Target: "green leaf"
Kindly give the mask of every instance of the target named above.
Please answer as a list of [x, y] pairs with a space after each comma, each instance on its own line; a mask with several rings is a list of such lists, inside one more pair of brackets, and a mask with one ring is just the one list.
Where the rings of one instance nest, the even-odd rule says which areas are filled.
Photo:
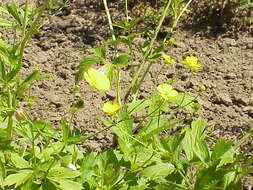
[[213, 161], [217, 161], [219, 159], [227, 152], [232, 148], [232, 144], [234, 144], [230, 141], [222, 139], [219, 139], [216, 143], [212, 151], [211, 158]]
[[142, 175], [145, 177], [153, 179], [159, 177], [165, 177], [169, 175], [170, 174], [175, 171], [175, 167], [172, 164], [168, 163], [158, 163], [158, 164], [150, 166], [146, 168], [142, 171]]
[[222, 139], [219, 139], [216, 143], [213, 149], [213, 151], [211, 157], [212, 161], [217, 162], [219, 163], [217, 167], [219, 167], [229, 163], [232, 163], [234, 161], [235, 151], [232, 146], [232, 142], [231, 141], [227, 141]]
[[71, 180], [59, 178], [50, 178], [51, 182], [59, 188], [59, 189], [64, 190], [82, 190], [83, 188], [81, 184]]
[[30, 84], [34, 81], [40, 79], [39, 74], [40, 72], [38, 68], [37, 70], [36, 70], [30, 74], [22, 81], [20, 85], [21, 87], [25, 87], [26, 85]]
[[142, 140], [147, 139], [155, 135], [157, 135], [163, 131], [164, 131], [172, 127], [178, 123], [182, 121], [182, 119], [178, 119], [168, 120], [166, 117], [162, 116], [159, 118], [153, 119], [151, 123], [146, 127], [143, 128], [138, 135], [139, 136], [140, 136]]
[[53, 168], [49, 171], [48, 176], [48, 178], [60, 178], [62, 179], [75, 178], [81, 175], [82, 174], [78, 171], [73, 170], [66, 168], [58, 166], [57, 166]]
[[194, 148], [193, 150], [194, 144], [194, 140], [192, 139], [191, 130], [190, 128], [187, 128], [185, 129], [186, 133], [185, 131], [185, 136], [182, 142], [184, 151], [185, 151], [186, 157], [188, 161], [191, 161], [193, 159], [194, 155]]
[[203, 134], [206, 126], [206, 123], [204, 119], [200, 118], [199, 118], [196, 120], [192, 121], [191, 126], [192, 132], [191, 132], [193, 136], [194, 139], [198, 139], [203, 138]]
[[132, 56], [126, 55], [119, 55], [119, 56], [115, 58], [112, 62], [113, 65], [122, 66], [127, 66], [130, 60], [131, 61], [132, 60]]
[[68, 140], [70, 133], [70, 128], [68, 124], [69, 123], [67, 123], [65, 118], [62, 118], [60, 124], [62, 131], [63, 135], [62, 133], [63, 137], [61, 138], [63, 138], [63, 142], [66, 143], [68, 142]]
[[102, 61], [101, 57], [93, 56], [89, 56], [91, 57], [85, 57], [81, 62], [79, 66], [78, 72], [76, 74], [75, 78], [75, 82], [78, 83], [81, 79], [82, 81], [85, 72], [87, 72], [90, 67], [94, 64], [99, 62]]
[[5, 173], [5, 167], [1, 160], [0, 161], [0, 186], [3, 190], [4, 183]]
[[106, 59], [106, 46], [105, 45], [102, 45], [95, 47], [94, 50], [95, 55], [101, 58]]
[[21, 68], [21, 64], [16, 64], [12, 70], [8, 73], [6, 78], [6, 82], [9, 82], [16, 77], [19, 72]]
[[15, 188], [21, 185], [22, 184], [23, 184], [32, 177], [33, 173], [33, 171], [31, 170], [23, 170], [18, 173], [14, 174], [12, 174], [6, 177], [4, 181], [4, 186], [11, 186], [15, 184]]
[[209, 161], [210, 156], [209, 152], [208, 147], [205, 141], [198, 139], [195, 141], [194, 148], [194, 150], [193, 148], [195, 154], [202, 162], [207, 163], [205, 162]]
[[7, 20], [2, 18], [0, 18], [0, 27], [14, 28], [16, 28], [13, 26], [15, 26], [13, 22]]
[[80, 170], [82, 174], [81, 175], [83, 181], [85, 181], [89, 179], [92, 175], [93, 173], [93, 169], [94, 165], [96, 162], [96, 153], [92, 152], [91, 153], [87, 153], [84, 158], [82, 163], [81, 168]]
[[223, 178], [219, 178], [215, 180], [216, 172], [216, 167], [211, 167], [209, 168], [205, 168], [199, 171], [198, 170], [197, 178], [195, 183], [194, 190], [211, 190], [216, 189], [216, 186], [219, 180]]
[[11, 160], [15, 167], [20, 169], [25, 168], [30, 168], [29, 162], [24, 159], [17, 154], [16, 153], [12, 153], [11, 156]]
[[236, 176], [236, 172], [235, 171], [231, 171], [229, 172], [224, 175], [223, 184], [223, 188], [226, 189], [229, 185], [235, 181]]
[[196, 103], [196, 98], [189, 95], [185, 93], [179, 93], [177, 96], [169, 99], [170, 102], [173, 103], [177, 104], [178, 106], [185, 109], [190, 112], [191, 112], [195, 111]]
[[133, 114], [138, 112], [144, 109], [148, 106], [149, 102], [150, 101], [143, 99], [145, 100], [135, 100], [128, 104], [127, 110], [128, 114]]
[[21, 20], [19, 15], [20, 9], [21, 8], [17, 7], [17, 4], [13, 2], [10, 7], [9, 5], [7, 8], [7, 9], [9, 13], [16, 21], [19, 25], [22, 25]]
[[110, 90], [111, 86], [111, 83], [109, 79], [106, 74], [105, 74], [101, 71], [91, 68], [89, 68], [87, 72], [84, 72], [84, 77], [87, 82], [92, 86], [103, 92]]

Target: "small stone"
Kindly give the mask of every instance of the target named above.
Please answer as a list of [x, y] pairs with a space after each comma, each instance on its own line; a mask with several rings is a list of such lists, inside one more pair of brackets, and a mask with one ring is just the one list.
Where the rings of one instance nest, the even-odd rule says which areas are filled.
[[58, 108], [62, 106], [63, 105], [59, 96], [55, 95], [49, 95], [48, 100], [49, 98], [50, 103], [56, 106], [56, 108]]
[[174, 43], [174, 47], [175, 46], [179, 48], [185, 48], [186, 47], [185, 43], [177, 41]]
[[232, 101], [230, 96], [226, 93], [220, 93], [218, 94], [217, 94], [213, 101], [213, 103], [218, 104], [223, 104], [227, 106], [232, 105]]
[[253, 78], [253, 71], [247, 71], [249, 70], [245, 71], [243, 74], [243, 78], [245, 79], [248, 79]]
[[249, 99], [248, 99], [244, 97], [234, 95], [232, 98], [232, 100], [233, 104], [238, 105], [242, 105], [247, 106], [249, 103]]
[[232, 73], [227, 74], [224, 78], [227, 79], [235, 79], [237, 77], [236, 74]]
[[65, 80], [68, 78], [66, 73], [64, 72], [60, 72], [58, 73], [59, 77], [60, 77]]
[[249, 116], [253, 118], [253, 108], [251, 107], [244, 107], [243, 110], [243, 112], [247, 114]]

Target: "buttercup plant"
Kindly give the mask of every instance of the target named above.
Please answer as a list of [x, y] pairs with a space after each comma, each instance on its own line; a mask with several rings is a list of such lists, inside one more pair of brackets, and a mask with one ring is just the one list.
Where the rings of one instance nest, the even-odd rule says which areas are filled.
[[[132, 31], [137, 22], [131, 22], [128, 9], [128, 1], [125, 1], [126, 20], [122, 29], [128, 31], [127, 36], [117, 37], [113, 31], [113, 26], [106, 0], [103, 1], [112, 35], [112, 39], [99, 46], [94, 48], [94, 55], [85, 58], [81, 61], [75, 78], [76, 84], [73, 90], [74, 95], [81, 87], [77, 84], [84, 79], [90, 85], [103, 93], [114, 88], [117, 96], [115, 101], [106, 101], [101, 108], [107, 115], [101, 118], [105, 128], [89, 136], [83, 136], [77, 127], [73, 127], [72, 119], [75, 113], [86, 105], [82, 100], [74, 102], [67, 114], [62, 118], [58, 129], [49, 123], [32, 119], [29, 114], [19, 108], [19, 99], [29, 95], [27, 92], [35, 81], [46, 77], [40, 75], [40, 70], [36, 69], [30, 74], [22, 78], [21, 72], [25, 47], [32, 35], [38, 31], [45, 10], [56, 6], [53, 0], [44, 0], [41, 5], [35, 6], [30, 0], [26, 0], [23, 6], [13, 2], [9, 5], [0, 4], [0, 27], [4, 27], [14, 31], [21, 31], [21, 37], [16, 39], [14, 44], [2, 38], [0, 42], [0, 81], [1, 87], [0, 124], [0, 189], [31, 190], [140, 190], [148, 189], [161, 190], [212, 190], [216, 189], [231, 190], [237, 190], [242, 189], [242, 178], [252, 172], [253, 156], [246, 156], [253, 148], [252, 144], [241, 153], [237, 150], [252, 136], [253, 130], [245, 134], [242, 139], [235, 143], [222, 139], [211, 139], [208, 134], [206, 121], [200, 117], [201, 113], [196, 98], [186, 93], [178, 92], [173, 89], [173, 81], [159, 82], [158, 86], [145, 97], [138, 96], [139, 89], [150, 67], [162, 58], [169, 64], [177, 64], [169, 55], [165, 54], [165, 45], [155, 47], [154, 43], [168, 9], [165, 8], [163, 14], [152, 38], [136, 49], [140, 50], [143, 55], [143, 59], [130, 87], [129, 94], [123, 95], [121, 89], [121, 76], [124, 71], [121, 67], [130, 66], [135, 59], [133, 49], [135, 45], [133, 41], [141, 32]], [[93, 152], [82, 149], [79, 144], [109, 129], [116, 135], [117, 146], [109, 148], [101, 152]], [[188, 66], [193, 72], [200, 71], [201, 64], [196, 57], [189, 56], [181, 63]], [[121, 55], [120, 43], [127, 44], [129, 52]], [[111, 58], [106, 57], [108, 51], [114, 51], [115, 57]], [[181, 109], [191, 114], [189, 118], [180, 114]], [[95, 69], [95, 63], [104, 64], [99, 68]], [[172, 2], [168, 1], [167, 7]], [[177, 129], [172, 132], [172, 127]], [[159, 134], [163, 133], [163, 137]]]

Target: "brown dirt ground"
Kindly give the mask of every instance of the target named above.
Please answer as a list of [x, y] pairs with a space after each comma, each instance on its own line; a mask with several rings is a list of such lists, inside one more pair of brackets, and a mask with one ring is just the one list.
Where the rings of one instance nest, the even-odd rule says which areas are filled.
[[[196, 92], [199, 85], [205, 85], [207, 90], [199, 95], [199, 101], [203, 107], [204, 113], [210, 125], [214, 125], [215, 135], [233, 139], [238, 137], [246, 130], [252, 127], [253, 119], [253, 88], [252, 84], [253, 78], [253, 35], [240, 33], [237, 38], [226, 35], [221, 35], [215, 38], [201, 35], [202, 33], [189, 29], [184, 29], [181, 27], [175, 31], [173, 36], [177, 42], [167, 51], [175, 60], [180, 61], [186, 56], [191, 55], [196, 55], [204, 65], [202, 71], [190, 77], [189, 73], [183, 74], [180, 79], [175, 84], [175, 88], [180, 91], [185, 89], [190, 92]], [[73, 97], [71, 93], [74, 83], [74, 76], [76, 72], [76, 68], [82, 58], [86, 55], [90, 55], [92, 46], [99, 44], [109, 38], [108, 31], [108, 26], [106, 16], [100, 1], [92, 1], [74, 0], [70, 7], [64, 9], [55, 16], [52, 16], [47, 24], [42, 28], [41, 32], [34, 37], [26, 50], [25, 60], [26, 64], [24, 69], [27, 73], [38, 67], [46, 74], [51, 74], [51, 78], [40, 81], [33, 87], [32, 92], [37, 99], [31, 108], [27, 107], [34, 119], [39, 119], [54, 123], [58, 125], [60, 119], [67, 111], [70, 106], [73, 102]], [[82, 81], [80, 94], [76, 98], [80, 98], [84, 100], [85, 104], [85, 108], [78, 112], [74, 120], [74, 125], [83, 131], [84, 135], [92, 134], [103, 128], [99, 120], [102, 115], [101, 106], [103, 102], [108, 96], [98, 93], [97, 90]], [[84, 144], [85, 149], [98, 151], [112, 145], [112, 135], [109, 131], [98, 135]], [[118, 20], [123, 17], [123, 8], [113, 3], [109, 4], [113, 20]], [[160, 64], [153, 66], [151, 74], [144, 83], [144, 88], [147, 92], [155, 85], [151, 75], [155, 73], [160, 69]], [[159, 79], [160, 82], [165, 81], [172, 78], [174, 74], [169, 68], [163, 72]], [[189, 78], [191, 82], [187, 82]]]

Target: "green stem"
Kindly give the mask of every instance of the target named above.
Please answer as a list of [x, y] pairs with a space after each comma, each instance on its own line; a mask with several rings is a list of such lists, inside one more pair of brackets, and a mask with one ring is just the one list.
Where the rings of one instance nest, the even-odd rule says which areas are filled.
[[116, 40], [116, 36], [115, 36], [113, 27], [111, 18], [107, 3], [107, 0], [103, 0], [104, 5], [107, 16], [108, 22], [109, 22], [109, 26], [113, 41], [114, 40], [115, 41]]
[[128, 8], [128, 0], [125, 0], [125, 7], [126, 21], [128, 22], [129, 21]]
[[183, 14], [186, 10], [193, 0], [189, 0], [187, 4], [185, 6], [181, 11], [179, 15], [177, 16], [173, 22], [172, 26], [170, 30], [164, 39], [164, 42], [166, 42], [166, 39], [167, 41], [169, 35], [172, 34], [174, 29], [177, 25], [179, 20]]
[[[118, 66], [116, 69], [116, 91], [117, 101], [121, 107], [121, 92], [120, 75], [120, 69]], [[104, 5], [108, 21], [109, 24], [109, 28], [112, 36], [113, 41], [116, 41], [116, 36], [115, 36], [113, 27], [110, 13], [107, 3], [107, 0], [103, 0]], [[116, 53], [117, 52], [117, 48], [115, 44]]]
[[36, 30], [36, 29], [45, 10], [50, 0], [45, 0], [42, 6], [38, 8], [38, 13], [34, 21], [31, 25], [30, 29], [23, 38], [20, 44], [20, 55], [19, 64], [22, 64], [23, 56], [25, 47], [27, 43], [30, 39]]
[[23, 21], [22, 33], [22, 37], [26, 35], [25, 34], [27, 23], [26, 16], [27, 18], [27, 12], [29, 1], [30, 0], [26, 0], [25, 3], [25, 9]]
[[144, 67], [146, 63], [146, 61], [151, 52], [152, 52], [155, 41], [161, 28], [162, 24], [169, 9], [171, 2], [171, 0], [169, 0], [166, 6], [162, 16], [157, 27], [156, 28], [155, 33], [152, 38], [148, 48], [146, 52], [145, 53], [140, 66], [133, 79], [129, 89], [128, 90], [125, 97], [125, 99], [126, 101], [131, 92], [135, 97], [138, 92], [140, 86], [143, 81], [143, 80], [148, 72], [152, 64], [152, 62], [150, 62], [147, 68], [144, 72], [144, 73], [141, 78], [140, 82], [138, 84], [138, 79], [139, 79]]
[[[14, 113], [15, 112], [11, 111], [8, 113], [8, 117], [7, 132], [7, 143], [10, 144], [12, 139], [13, 123], [13, 117]], [[11, 91], [11, 89], [8, 89], [8, 105], [9, 109], [11, 109], [12, 111], [13, 105], [13, 97]]]
[[116, 73], [117, 77], [116, 75], [117, 79], [115, 80], [117, 80], [116, 85], [117, 99], [117, 101], [119, 104], [121, 108], [121, 86], [120, 81], [121, 83], [120, 78], [120, 69], [117, 65], [116, 71], [117, 75]]

